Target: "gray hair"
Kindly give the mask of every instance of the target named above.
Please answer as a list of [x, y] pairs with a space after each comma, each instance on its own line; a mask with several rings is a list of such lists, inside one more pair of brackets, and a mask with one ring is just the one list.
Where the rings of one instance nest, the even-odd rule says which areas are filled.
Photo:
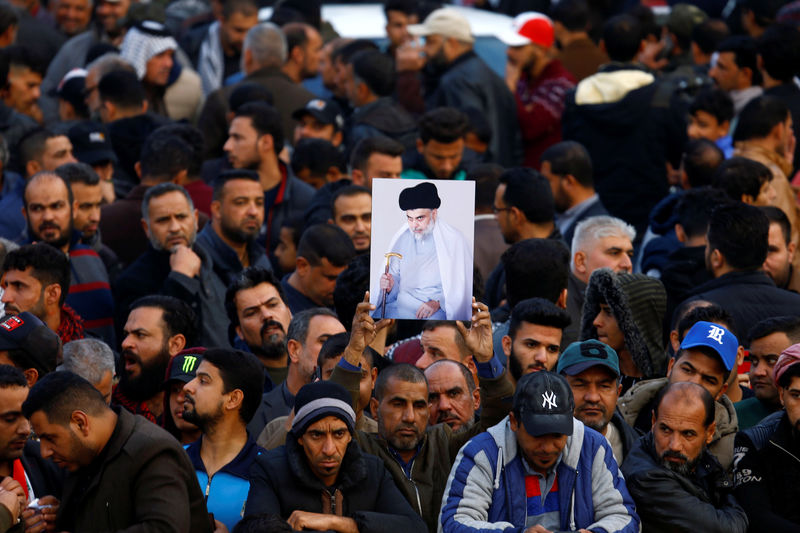
[[66, 343], [63, 348], [63, 362], [56, 370], [61, 371], [67, 371], [77, 374], [93, 384], [98, 384], [109, 370], [113, 377], [115, 370], [115, 362], [114, 355], [110, 347], [102, 341], [96, 339], [86, 338]]
[[629, 224], [620, 219], [610, 216], [603, 215], [599, 216], [590, 217], [580, 222], [576, 227], [571, 245], [571, 250], [572, 262], [574, 263], [575, 254], [580, 251], [585, 251], [591, 243], [600, 239], [608, 237], [626, 237], [632, 241], [635, 239], [636, 233], [635, 229]]
[[287, 333], [287, 340], [294, 340], [298, 342], [302, 345], [306, 344], [310, 323], [315, 316], [329, 316], [338, 319], [338, 317], [334, 312], [327, 308], [321, 307], [316, 307], [299, 312], [292, 317]]
[[[253, 60], [259, 68], [274, 67], [282, 66], [286, 61], [288, 53], [286, 37], [279, 26], [269, 22], [258, 23], [247, 32], [243, 45], [242, 63], [245, 57], [244, 51], [249, 50]], [[242, 71], [244, 71], [244, 65], [242, 64]]]
[[135, 72], [134, 67], [119, 54], [114, 52], [108, 52], [96, 58], [86, 66], [86, 71], [89, 72], [96, 69], [98, 81], [105, 75], [113, 71], [121, 71]]

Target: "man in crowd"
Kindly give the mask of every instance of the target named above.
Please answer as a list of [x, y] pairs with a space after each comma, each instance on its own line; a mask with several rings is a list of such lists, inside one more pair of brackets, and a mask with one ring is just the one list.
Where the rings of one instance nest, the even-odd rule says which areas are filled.
[[57, 167], [56, 173], [64, 178], [69, 184], [74, 199], [73, 214], [73, 226], [75, 231], [80, 232], [80, 243], [90, 246], [99, 256], [105, 265], [110, 281], [114, 279], [122, 268], [115, 253], [101, 241], [99, 230], [99, 224], [101, 216], [101, 206], [104, 201], [103, 186], [97, 173], [86, 163], [68, 163]]
[[102, 395], [107, 404], [111, 404], [114, 383], [116, 378], [115, 357], [113, 352], [109, 346], [100, 340], [90, 338], [72, 341], [63, 345], [63, 363], [57, 367], [57, 371], [66, 371], [74, 373], [89, 381]]
[[512, 310], [507, 334], [502, 339], [503, 352], [507, 358], [510, 377], [515, 384], [526, 374], [545, 370], [553, 371], [559, 358], [563, 330], [570, 324], [570, 317], [564, 309], [543, 298], [531, 298], [518, 302]]
[[373, 299], [376, 303], [384, 303], [386, 316], [396, 318], [445, 320], [466, 319], [470, 314], [468, 284], [472, 277], [472, 251], [461, 232], [439, 217], [441, 202], [436, 186], [428, 181], [401, 191], [398, 201], [400, 210], [406, 213], [407, 222], [393, 236], [387, 251], [400, 254], [403, 258], [390, 263], [388, 272], [380, 277], [380, 296]]
[[295, 397], [302, 386], [312, 381], [317, 367], [318, 356], [322, 346], [327, 339], [334, 335], [346, 331], [333, 312], [326, 308], [310, 308], [294, 314], [286, 335], [286, 347], [288, 354], [288, 366], [286, 379], [264, 395], [257, 410], [248, 423], [248, 429], [251, 434], [256, 436], [260, 435], [265, 426], [275, 418], [288, 415], [294, 406]]
[[364, 187], [353, 185], [341, 188], [335, 192], [331, 201], [331, 210], [332, 216], [329, 222], [334, 224], [346, 232], [352, 241], [357, 254], [364, 253], [370, 249], [371, 241], [372, 196], [370, 191]]
[[800, 296], [777, 287], [761, 269], [767, 256], [768, 246], [769, 220], [759, 208], [740, 203], [717, 207], [712, 213], [708, 228], [706, 254], [706, 264], [714, 279], [694, 289], [691, 299], [700, 299], [713, 302], [730, 312], [734, 320], [732, 326], [734, 334], [744, 335], [749, 326], [770, 317], [795, 315], [800, 304]]
[[[42, 505], [57, 505], [62, 491], [62, 472], [51, 462], [42, 459], [38, 440], [30, 439], [31, 425], [22, 412], [22, 405], [28, 396], [29, 385], [22, 371], [9, 365], [0, 365], [0, 412], [3, 418], [0, 428], [0, 475], [8, 479], [17, 479], [21, 474], [26, 483], [26, 498], [37, 497]], [[28, 520], [34, 514], [33, 510], [27, 510], [23, 516], [26, 521], [26, 526], [34, 525], [38, 520]], [[47, 510], [38, 515], [42, 520]]]
[[757, 63], [757, 50], [755, 41], [751, 38], [746, 36], [733, 36], [720, 43], [716, 50], [716, 60], [712, 65], [709, 71], [709, 75], [714, 81], [717, 87], [729, 94], [733, 102], [736, 117], [749, 101], [760, 96], [763, 92], [761, 85], [762, 79]]
[[563, 112], [566, 93], [575, 86], [576, 79], [554, 55], [555, 39], [553, 21], [543, 14], [530, 11], [519, 15], [512, 21], [512, 26], [499, 37], [507, 46], [506, 84], [515, 97], [517, 105], [517, 114], [525, 152], [524, 163], [526, 167], [539, 169], [541, 154], [550, 146], [561, 140], [561, 117]]
[[403, 146], [394, 140], [383, 137], [376, 137], [363, 140], [355, 146], [351, 155], [350, 166], [354, 185], [359, 185], [371, 190], [373, 178], [389, 178], [393, 179], [400, 178], [403, 171], [403, 162], [401, 157], [403, 153]]
[[574, 416], [586, 425], [604, 435], [611, 447], [618, 464], [621, 464], [627, 454], [633, 447], [640, 436], [622, 417], [616, 407], [621, 389], [619, 382], [619, 361], [616, 352], [607, 345], [597, 341], [589, 340], [571, 344], [558, 359], [557, 372], [565, 377], [572, 391], [575, 402]]
[[281, 284], [271, 271], [258, 267], [249, 267], [228, 287], [225, 297], [225, 307], [231, 326], [238, 338], [233, 341], [233, 345], [250, 351], [258, 357], [264, 366], [265, 382], [265, 391], [271, 390], [273, 386], [281, 383], [286, 379], [288, 359], [286, 340], [286, 336], [292, 317], [292, 313], [287, 305]]
[[314, 99], [307, 102], [304, 107], [299, 108], [292, 113], [292, 118], [296, 120], [297, 124], [294, 131], [293, 143], [297, 144], [301, 139], [312, 138], [328, 140], [334, 147], [339, 148], [343, 141], [343, 128], [345, 123], [343, 114], [338, 104], [333, 100]]
[[252, 265], [271, 269], [271, 265], [263, 248], [255, 242], [264, 221], [264, 196], [256, 172], [242, 169], [223, 172], [215, 183], [213, 200], [211, 204], [211, 220], [197, 236], [197, 242], [208, 254], [213, 264], [214, 271], [225, 288], [246, 268]]
[[590, 217], [608, 214], [594, 188], [592, 163], [588, 151], [579, 143], [572, 141], [564, 141], [553, 145], [545, 150], [541, 157], [541, 173], [550, 183], [557, 213], [556, 224], [566, 245], [571, 246], [577, 225], [582, 221]]
[[634, 383], [644, 378], [662, 377], [667, 364], [662, 330], [666, 305], [666, 294], [660, 281], [642, 274], [614, 273], [609, 267], [596, 270], [591, 276], [586, 291], [580, 334], [581, 340], [596, 339], [608, 345], [617, 352], [619, 359], [623, 393]]
[[68, 260], [63, 253], [44, 243], [38, 243], [23, 246], [8, 253], [3, 264], [2, 286], [3, 290], [2, 301], [6, 315], [13, 315], [28, 311], [43, 322], [53, 331], [57, 333], [63, 344], [85, 337], [82, 318], [66, 303], [69, 286], [70, 269]]
[[777, 287], [796, 292], [800, 289], [800, 270], [795, 269], [793, 265], [797, 248], [796, 243], [792, 241], [792, 228], [788, 218], [782, 210], [774, 206], [766, 206], [761, 209], [769, 220], [768, 247], [767, 257], [763, 265], [764, 272], [771, 278]]
[[250, 486], [249, 471], [257, 456], [263, 452], [248, 434], [246, 426], [256, 410], [263, 388], [260, 363], [254, 355], [226, 349], [210, 349], [203, 352], [202, 361], [196, 369], [196, 377], [184, 386], [184, 404], [183, 419], [198, 426], [202, 432], [201, 438], [187, 447], [186, 451], [195, 469], [199, 485], [204, 491], [208, 511], [231, 531], [240, 519]]
[[799, 452], [795, 437], [795, 433], [800, 417], [798, 406], [798, 394], [800, 390], [800, 351], [796, 344], [783, 351], [774, 367], [774, 383], [778, 389], [779, 398], [784, 410], [767, 418], [762, 424], [738, 434], [735, 443], [737, 460], [734, 466], [735, 496], [747, 515], [752, 527], [770, 531], [790, 531], [800, 526], [800, 514], [794, 501], [788, 497], [798, 472], [797, 467], [791, 458]]
[[[57, 372], [48, 376], [32, 388], [21, 409], [40, 439], [42, 458], [50, 458], [68, 472], [60, 505], [52, 526], [63, 530], [82, 531], [138, 526], [146, 528], [168, 523], [177, 528], [194, 533], [211, 532], [211, 524], [192, 465], [178, 442], [161, 428], [123, 410], [113, 410], [106, 404], [98, 391], [86, 380], [70, 372]], [[120, 483], [120, 479], [136, 479], [137, 483]]]
[[192, 28], [180, 42], [202, 79], [203, 94], [207, 95], [220, 88], [229, 77], [239, 71], [244, 40], [248, 31], [258, 23], [258, 4], [250, 0], [238, 0], [223, 3], [220, 15], [212, 23]]
[[455, 108], [444, 107], [431, 110], [421, 117], [419, 123], [419, 137], [416, 142], [416, 153], [411, 152], [410, 161], [401, 176], [406, 179], [447, 179], [464, 180], [466, 172], [462, 163], [465, 145], [465, 136], [469, 127], [469, 119], [463, 112]]
[[28, 237], [33, 241], [46, 243], [68, 255], [70, 264], [70, 280], [69, 293], [66, 300], [84, 321], [84, 327], [92, 333], [113, 344], [114, 340], [113, 321], [114, 304], [109, 284], [108, 274], [102, 260], [95, 251], [88, 246], [79, 243], [79, 235], [74, 233], [73, 214], [74, 199], [68, 182], [58, 174], [50, 172], [43, 172], [29, 179], [25, 186], [23, 215], [27, 218]]
[[449, 360], [461, 363], [467, 368], [473, 376], [473, 380], [477, 382], [477, 369], [470, 350], [463, 335], [456, 322], [440, 320], [428, 320], [423, 325], [419, 342], [422, 354], [414, 363], [416, 367], [424, 371], [435, 362], [441, 360]]
[[31, 131], [21, 139], [18, 146], [20, 162], [25, 177], [29, 179], [38, 172], [47, 171], [53, 171], [58, 167], [64, 164], [76, 161], [72, 151], [73, 147], [68, 137], [62, 133], [57, 133], [45, 128], [38, 128]]
[[651, 415], [658, 395], [669, 383], [690, 382], [695, 383], [706, 389], [715, 401], [714, 424], [708, 444], [710, 452], [724, 468], [728, 468], [733, 460], [733, 439], [738, 427], [734, 409], [732, 403], [724, 394], [728, 387], [727, 382], [736, 360], [738, 348], [738, 340], [728, 329], [717, 323], [699, 321], [690, 328], [681, 342], [680, 347], [675, 356], [669, 361], [666, 378], [647, 380], [635, 385], [619, 399], [618, 406], [623, 417], [629, 424], [641, 432], [652, 424]]
[[511, 413], [499, 424], [469, 441], [459, 454], [449, 477], [440, 517], [440, 530], [446, 532], [507, 528], [523, 528], [527, 531], [550, 531], [571, 529], [634, 532], [639, 530], [639, 518], [607, 441], [600, 435], [573, 418], [574, 403], [571, 390], [563, 377], [551, 372], [538, 372], [526, 376], [517, 384]]
[[355, 254], [355, 250], [349, 236], [339, 227], [328, 224], [317, 224], [304, 231], [297, 248], [295, 272], [286, 275], [281, 284], [289, 306], [293, 313], [320, 306], [331, 307], [333, 303], [333, 293], [337, 277], [345, 268]]
[[475, 414], [480, 406], [480, 392], [476, 385], [472, 372], [462, 363], [448, 359], [441, 359], [436, 361], [424, 370], [425, 376], [428, 383], [429, 419], [429, 425], [444, 423], [450, 426], [454, 431], [469, 430], [475, 423]]
[[202, 346], [228, 346], [227, 318], [224, 312], [225, 287], [213, 271], [211, 262], [203, 248], [196, 245], [197, 219], [198, 215], [188, 194], [182, 187], [168, 182], [147, 189], [142, 204], [142, 223], [150, 241], [150, 248], [119, 275], [113, 287], [118, 308], [119, 326], [129, 304], [141, 296], [156, 294], [175, 297], [190, 305], [196, 314], [200, 330], [198, 340]]
[[58, 336], [36, 317], [30, 313], [24, 312], [19, 314], [6, 316], [0, 323], [0, 363], [15, 367], [21, 371], [30, 387], [41, 378], [55, 370], [57, 362], [61, 359], [62, 347]]
[[[296, 413], [285, 445], [257, 457], [252, 471], [251, 485], [244, 514], [268, 513], [278, 515], [296, 530], [308, 529], [329, 530], [343, 533], [349, 531], [375, 531], [387, 528], [393, 531], [422, 531], [425, 523], [403, 497], [379, 458], [362, 453], [355, 440], [355, 415], [350, 404], [351, 398], [343, 386], [324, 381], [307, 384], [299, 391], [295, 405]], [[320, 497], [320, 486], [335, 487], [334, 492], [324, 491], [329, 497]]]
[[650, 432], [641, 439], [625, 459], [622, 470], [641, 517], [643, 526], [648, 530], [661, 531], [687, 531], [730, 532], [745, 533], [748, 523], [747, 517], [731, 493], [731, 485], [722, 466], [707, 449], [713, 438], [715, 429], [713, 396], [703, 387], [695, 383], [673, 383], [663, 388], [657, 396]]
[[247, 169], [256, 171], [265, 197], [264, 210], [271, 213], [260, 233], [259, 243], [264, 244], [270, 253], [277, 246], [280, 228], [284, 221], [303, 212], [310, 201], [314, 190], [311, 186], [290, 175], [288, 168], [278, 157], [284, 145], [284, 137], [281, 128], [280, 115], [276, 109], [262, 102], [251, 102], [240, 107], [231, 122], [227, 140], [223, 148], [226, 153], [231, 166], [236, 169]]
[[157, 422], [163, 415], [164, 401], [163, 381], [170, 359], [186, 347], [193, 345], [196, 334], [195, 317], [190, 307], [181, 301], [168, 296], [150, 295], [134, 301], [124, 324], [121, 348], [121, 356], [124, 366], [119, 385], [114, 389], [113, 402], [136, 414], [140, 414], [152, 422]]
[[426, 74], [440, 77], [435, 90], [425, 94], [425, 104], [429, 111], [437, 107], [450, 106], [476, 109], [489, 120], [492, 132], [492, 137], [489, 148], [493, 160], [505, 166], [511, 166], [521, 163], [521, 143], [514, 99], [503, 80], [483, 62], [473, 50], [475, 40], [468, 21], [456, 9], [442, 8], [432, 12], [423, 23], [409, 26], [408, 30], [411, 35], [425, 37]]
[[745, 360], [750, 363], [749, 377], [754, 396], [735, 403], [739, 430], [745, 430], [760, 423], [760, 421], [772, 413], [781, 409], [782, 405], [773, 375], [774, 368], [781, 354], [791, 346], [800, 342], [800, 318], [793, 316], [785, 316], [766, 319], [754, 325], [748, 332], [748, 353]]

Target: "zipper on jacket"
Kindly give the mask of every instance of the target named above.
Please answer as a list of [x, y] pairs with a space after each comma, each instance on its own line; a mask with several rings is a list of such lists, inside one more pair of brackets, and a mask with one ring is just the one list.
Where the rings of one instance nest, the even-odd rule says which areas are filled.
[[799, 458], [791, 452], [773, 441], [774, 440], [769, 440], [770, 443], [790, 456], [798, 462], [800, 462], [800, 458]]
[[422, 510], [420, 498], [418, 489], [416, 484], [412, 478], [413, 474], [413, 470], [415, 463], [415, 459], [413, 459], [409, 471], [409, 480], [412, 484], [415, 490], [416, 497], [419, 510], [420, 516], [422, 516]]

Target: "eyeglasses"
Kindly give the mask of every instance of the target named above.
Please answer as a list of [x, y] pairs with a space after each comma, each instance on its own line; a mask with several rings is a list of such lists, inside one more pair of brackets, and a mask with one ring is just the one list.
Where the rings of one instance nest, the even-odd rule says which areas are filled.
[[509, 207], [498, 207], [493, 205], [492, 208], [493, 213], [496, 214], [503, 211], [509, 211], [513, 208]]

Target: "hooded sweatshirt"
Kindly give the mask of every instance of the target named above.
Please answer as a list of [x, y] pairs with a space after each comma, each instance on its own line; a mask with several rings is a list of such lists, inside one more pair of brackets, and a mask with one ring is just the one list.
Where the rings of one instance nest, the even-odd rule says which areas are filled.
[[666, 308], [666, 294], [663, 286], [659, 280], [640, 274], [616, 274], [608, 268], [602, 268], [592, 273], [586, 291], [581, 327], [580, 340], [597, 339], [597, 331], [593, 324], [602, 304], [607, 304], [625, 338], [625, 346], [630, 353], [635, 364], [645, 378], [661, 377], [665, 374], [667, 362], [665, 348], [665, 341], [662, 331], [663, 318]]

